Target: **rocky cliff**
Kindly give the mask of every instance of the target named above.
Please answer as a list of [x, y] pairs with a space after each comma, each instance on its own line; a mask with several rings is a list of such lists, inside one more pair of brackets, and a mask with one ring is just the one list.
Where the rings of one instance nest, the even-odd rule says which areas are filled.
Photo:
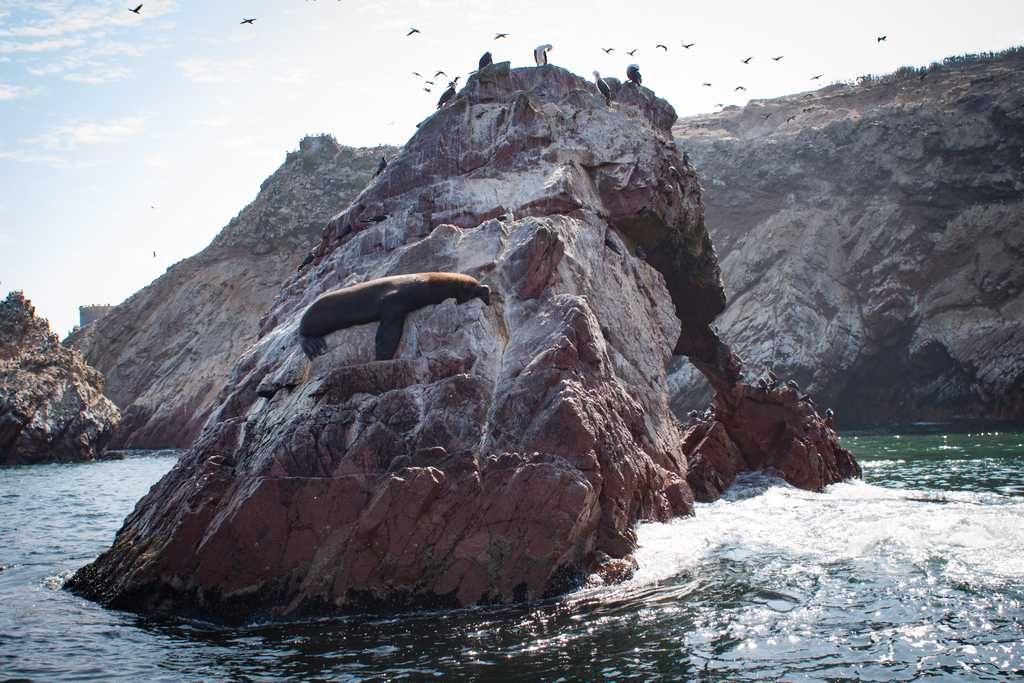
[[[926, 71], [905, 70], [887, 77], [770, 100], [679, 121], [673, 132], [704, 180], [707, 222], [721, 259], [729, 305], [716, 324], [756, 375], [768, 364], [781, 376], [794, 378], [823, 405], [832, 405], [844, 425], [971, 416], [1024, 420], [1024, 68], [1024, 52], [1012, 51], [996, 58], [949, 60]], [[709, 390], [695, 369], [681, 364], [672, 376], [673, 404], [679, 414], [707, 403]]]
[[0, 305], [0, 465], [63, 461], [88, 460], [101, 456], [121, 416], [116, 406], [103, 396], [103, 376], [86, 364], [80, 353], [61, 345], [50, 329], [48, 321], [35, 315], [35, 309], [21, 292], [11, 292]]
[[[805, 402], [737, 384], [740, 364], [708, 326], [725, 305], [718, 263], [704, 225], [700, 185], [670, 138], [673, 108], [647, 90], [609, 80], [616, 100], [610, 109], [591, 83], [554, 66], [511, 70], [505, 62], [476, 73], [449, 106], [429, 117], [381, 176], [326, 226], [309, 268], [291, 277], [262, 321], [259, 340], [240, 357], [198, 442], [135, 508], [109, 550], [71, 579], [69, 588], [117, 608], [198, 613], [227, 619], [417, 605], [460, 605], [533, 599], [565, 591], [594, 571], [609, 580], [629, 575], [638, 520], [664, 520], [693, 510], [686, 447], [699, 459], [701, 496], [712, 499], [739, 469], [774, 466], [799, 485], [815, 488], [856, 473], [856, 465]], [[297, 342], [297, 323], [308, 305], [322, 292], [384, 276], [427, 270], [471, 274], [491, 288], [490, 303], [448, 301], [409, 314], [395, 359], [374, 361], [375, 322], [329, 335], [327, 354], [308, 362]], [[687, 354], [719, 391], [717, 415], [683, 434], [668, 405], [667, 369], [674, 351]]]
[[341, 146], [329, 135], [303, 138], [299, 150], [288, 154], [285, 163], [263, 183], [255, 200], [237, 214], [205, 250], [172, 266], [165, 274], [102, 317], [73, 334], [65, 343], [81, 351], [88, 361], [107, 377], [106, 395], [124, 410], [124, 419], [114, 436], [115, 446], [138, 448], [187, 447], [193, 443], [209, 413], [235, 359], [256, 339], [259, 318], [266, 312], [280, 288], [318, 239], [325, 221], [364, 188], [374, 172], [382, 154], [393, 155], [393, 148], [355, 149]]

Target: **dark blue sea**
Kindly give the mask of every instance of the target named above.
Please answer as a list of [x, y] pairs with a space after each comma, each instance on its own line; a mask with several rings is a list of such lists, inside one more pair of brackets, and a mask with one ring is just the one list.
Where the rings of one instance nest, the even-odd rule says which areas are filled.
[[63, 580], [106, 548], [135, 502], [175, 463], [177, 452], [129, 452], [124, 459], [85, 464], [0, 468], [0, 680], [255, 680], [489, 680], [558, 681], [686, 680], [889, 681], [938, 680], [1001, 681], [1024, 678], [1024, 432], [920, 424], [898, 433], [860, 433], [843, 438], [864, 466], [865, 480], [835, 485], [821, 493], [803, 492], [764, 476], [745, 477], [721, 502], [698, 506], [695, 518], [640, 526], [639, 574], [624, 586], [580, 591], [553, 602], [522, 607], [417, 612], [383, 617], [375, 615], [229, 628], [198, 622], [148, 618], [105, 609], [61, 590]]

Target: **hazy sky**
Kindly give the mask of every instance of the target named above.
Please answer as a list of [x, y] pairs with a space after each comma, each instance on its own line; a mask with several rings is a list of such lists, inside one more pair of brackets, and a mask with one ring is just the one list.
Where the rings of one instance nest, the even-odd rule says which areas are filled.
[[[78, 304], [119, 302], [148, 283], [175, 262], [200, 250], [249, 201], [305, 133], [329, 132], [346, 145], [402, 144], [433, 109], [442, 87], [427, 94], [413, 70], [431, 77], [438, 68], [465, 77], [486, 50], [516, 66], [531, 65], [534, 45], [552, 42], [551, 62], [588, 76], [594, 69], [621, 78], [628, 62], [640, 64], [645, 83], [685, 115], [713, 110], [716, 103], [733, 104], [810, 89], [810, 76], [824, 72], [821, 84], [933, 61], [952, 54], [1000, 49], [1024, 42], [1024, 0], [811, 2], [807, 1], [685, 3], [678, 0], [635, 0], [625, 3], [540, 0], [146, 0], [139, 16], [127, 11], [140, 0], [0, 0], [0, 292], [21, 288], [62, 335], [78, 320]], [[256, 17], [253, 25], [239, 25], [242, 17]], [[422, 33], [404, 37], [412, 25]], [[511, 35], [494, 41], [496, 31]]]

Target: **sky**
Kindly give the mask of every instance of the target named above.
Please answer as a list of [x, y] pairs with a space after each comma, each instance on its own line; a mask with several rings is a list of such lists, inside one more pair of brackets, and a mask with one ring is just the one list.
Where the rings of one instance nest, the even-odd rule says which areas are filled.
[[684, 3], [677, 0], [634, 0], [628, 3], [527, 0], [146, 0], [139, 14], [129, 12], [140, 0], [0, 0], [0, 293], [21, 288], [62, 337], [78, 320], [78, 305], [122, 302], [178, 261], [200, 251], [257, 193], [261, 184], [306, 134], [331, 133], [344, 145], [403, 144], [433, 110], [444, 83], [427, 93], [415, 70], [430, 79], [438, 69], [465, 77], [486, 50], [516, 66], [530, 66], [535, 45], [553, 43], [549, 61], [588, 77], [593, 70], [622, 78], [629, 62], [640, 64], [645, 84], [673, 104], [681, 116], [713, 111], [717, 107], [808, 90], [817, 85], [931, 63], [949, 55], [1002, 49], [1024, 43], [1024, 0], [978, 0], [974, 2], [875, 0], [841, 3], [806, 1]]

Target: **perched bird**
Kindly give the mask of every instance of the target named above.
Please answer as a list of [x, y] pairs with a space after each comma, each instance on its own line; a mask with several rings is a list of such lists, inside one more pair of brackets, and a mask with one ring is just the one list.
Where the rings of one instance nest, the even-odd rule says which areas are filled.
[[456, 89], [454, 84], [450, 84], [448, 88], [442, 95], [438, 101], [437, 108], [440, 109], [450, 100], [455, 97], [456, 93]]
[[681, 42], [682, 47], [686, 49], [689, 49], [695, 45], [695, 43], [691, 43], [687, 44]]
[[379, 176], [386, 168], [388, 164], [386, 156], [382, 156], [374, 176], [375, 177]]
[[597, 87], [605, 99], [608, 106], [611, 104], [611, 91], [607, 83], [601, 77], [599, 72], [595, 70], [593, 73]]
[[490, 51], [486, 51], [480, 58], [479, 63], [478, 70], [481, 70], [493, 63], [492, 55]]
[[414, 27], [412, 27], [408, 33], [407, 32], [406, 37], [412, 36], [414, 34], [420, 33], [420, 31]]
[[605, 246], [621, 256], [622, 254], [621, 248], [619, 246], [610, 236], [606, 234], [604, 242]]
[[634, 56], [638, 49], [632, 49], [634, 50], [627, 51], [627, 54], [631, 56]]
[[143, 7], [143, 4], [139, 4], [138, 6], [132, 9], [129, 9], [129, 11], [136, 14], [140, 14]]
[[447, 74], [443, 71], [439, 70], [435, 73], [434, 78], [436, 78], [443, 75], [443, 76], [447, 77]]
[[763, 392], [767, 391], [768, 387], [768, 383], [764, 378], [760, 378], [757, 382], [757, 386], [759, 390]]
[[817, 75], [812, 77], [811, 80], [817, 80], [821, 78], [824, 74], [819, 74]]
[[786, 382], [786, 386], [791, 389], [795, 391], [799, 392], [799, 387], [798, 383], [794, 380], [791, 379]]
[[663, 44], [658, 44], [657, 43], [656, 48], [660, 48], [667, 52], [668, 50], [667, 46], [666, 46]]
[[704, 87], [712, 87], [712, 83], [708, 82], [703, 82], [702, 85]]
[[607, 54], [608, 54], [614, 51], [614, 48], [600, 48]]
[[879, 43], [887, 40], [887, 35], [883, 35], [876, 38], [876, 42]]
[[305, 258], [298, 266], [297, 271], [300, 271], [314, 260], [315, 256], [314, 252], [310, 252]]
[[451, 87], [456, 87], [461, 77], [457, 75], [454, 79], [449, 82], [448, 86]]
[[691, 165], [690, 158], [688, 152], [684, 151], [683, 156], [683, 166], [689, 168]]
[[552, 44], [544, 44], [535, 48], [534, 53], [535, 62], [539, 66], [548, 64], [548, 60], [547, 53], [553, 49]]
[[494, 38], [495, 40], [507, 37], [510, 34], [506, 33], [497, 33]]
[[742, 61], [741, 62], [745, 64], [749, 64], [753, 57], [749, 57], [745, 59], [740, 60]]
[[640, 73], [639, 66], [636, 64], [630, 64], [627, 68], [627, 76], [628, 80], [638, 86], [642, 84], [642, 77]]
[[739, 91], [746, 91], [746, 88], [743, 86], [737, 86], [734, 90], [734, 92]]
[[249, 24], [251, 25], [255, 22], [256, 18], [243, 18], [240, 23], [240, 25]]
[[716, 108], [720, 107], [724, 107], [724, 104], [720, 103], [718, 103], [714, 105]]
[[673, 178], [677, 183], [681, 182], [682, 178], [681, 174], [675, 166], [669, 166], [669, 171]]
[[779, 55], [781, 56], [771, 57], [772, 61], [778, 62], [784, 58], [784, 55]]
[[794, 115], [787, 117], [786, 122], [787, 124], [794, 120], [795, 120], [796, 116]]

